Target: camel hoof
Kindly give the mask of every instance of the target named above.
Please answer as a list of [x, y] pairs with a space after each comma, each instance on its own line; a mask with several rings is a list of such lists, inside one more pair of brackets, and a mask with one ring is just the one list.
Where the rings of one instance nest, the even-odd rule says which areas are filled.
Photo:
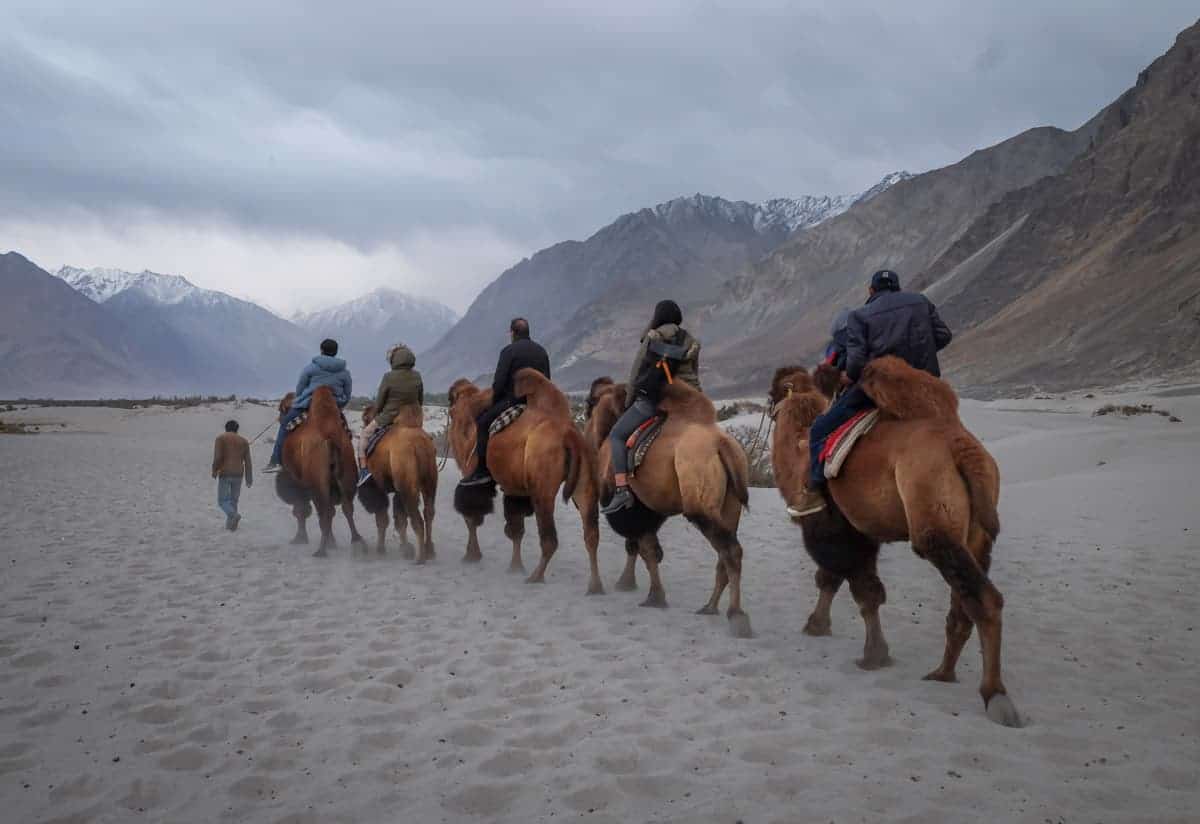
[[832, 635], [831, 626], [831, 622], [827, 621], [821, 621], [810, 617], [802, 631], [804, 634], [815, 637], [827, 637]]
[[696, 615], [715, 615], [719, 614], [719, 610], [715, 607], [710, 606], [706, 604], [706, 605], [696, 610]]
[[323, 547], [313, 553], [312, 557], [321, 558], [328, 557], [328, 553]]
[[886, 652], [881, 654], [873, 654], [867, 655], [855, 661], [856, 665], [861, 669], [865, 671], [872, 671], [884, 668], [892, 665], [893, 661]]
[[617, 580], [614, 587], [617, 591], [637, 591], [637, 586], [636, 579], [631, 578], [627, 579], [623, 577]]
[[526, 574], [526, 569], [524, 565], [520, 563], [511, 563], [507, 570], [508, 574]]
[[728, 615], [730, 632], [734, 638], [750, 638], [754, 636], [749, 617], [744, 611], [739, 610], [735, 612], [731, 610]]
[[930, 681], [934, 681], [946, 683], [957, 683], [958, 680], [955, 672], [946, 672], [939, 668], [925, 675], [922, 680]]
[[640, 607], [656, 608], [661, 609], [668, 608], [668, 604], [664, 595], [651, 593], [644, 601], [639, 604]]
[[365, 546], [366, 543], [364, 539], [361, 535], [353, 535], [351, 541], [352, 545], [359, 546]]
[[597, 580], [590, 583], [586, 593], [588, 595], [604, 595], [605, 591], [601, 582]]
[[290, 542], [291, 545], [304, 545], [308, 544], [308, 540], [307, 536], [295, 536]]
[[545, 584], [544, 577], [536, 576], [531, 576], [525, 579], [525, 584]]
[[482, 561], [482, 554], [473, 554], [469, 553], [462, 558], [462, 563], [467, 564], [471, 564], [478, 563]]
[[1021, 719], [1011, 699], [1006, 694], [996, 693], [986, 704], [986, 714], [990, 720], [1005, 727], [1018, 728], [1023, 726]]

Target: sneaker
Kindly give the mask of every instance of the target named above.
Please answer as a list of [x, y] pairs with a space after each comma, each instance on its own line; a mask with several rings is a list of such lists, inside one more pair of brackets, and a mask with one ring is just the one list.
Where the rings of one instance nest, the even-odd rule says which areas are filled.
[[805, 489], [800, 499], [787, 507], [787, 514], [793, 518], [802, 518], [823, 511], [826, 507], [826, 501], [824, 495], [818, 490]]
[[242, 517], [240, 514], [234, 514], [228, 521], [228, 529], [231, 531], [236, 531]]
[[281, 464], [275, 463], [269, 463], [266, 467], [261, 470], [264, 474], [272, 474], [280, 472], [282, 468]]
[[631, 508], [635, 505], [635, 499], [631, 491], [628, 486], [619, 486], [615, 491], [609, 503], [600, 509], [601, 513], [608, 515]]
[[458, 485], [467, 487], [484, 485], [495, 482], [490, 473], [485, 469], [477, 469], [472, 475], [463, 478]]
[[359, 475], [357, 483], [357, 487], [360, 488], [373, 478], [372, 474], [370, 470], [365, 468], [359, 469]]

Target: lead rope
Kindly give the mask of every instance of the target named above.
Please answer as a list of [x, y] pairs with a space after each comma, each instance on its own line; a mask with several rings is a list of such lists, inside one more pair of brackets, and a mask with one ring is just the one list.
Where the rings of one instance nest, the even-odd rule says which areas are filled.
[[442, 457], [437, 470], [440, 474], [443, 471], [447, 463], [450, 449], [449, 422], [448, 422], [443, 434], [445, 439], [445, 443]]
[[[760, 445], [760, 436], [762, 436], [764, 423], [767, 419], [767, 414], [770, 408], [770, 401], [768, 397], [768, 404], [764, 407], [755, 435], [748, 453], [749, 464], [753, 465], [756, 459], [755, 454], [758, 450]], [[767, 438], [769, 438], [770, 431], [774, 422], [773, 417], [767, 427]], [[765, 446], [766, 439], [762, 439], [761, 443]]]

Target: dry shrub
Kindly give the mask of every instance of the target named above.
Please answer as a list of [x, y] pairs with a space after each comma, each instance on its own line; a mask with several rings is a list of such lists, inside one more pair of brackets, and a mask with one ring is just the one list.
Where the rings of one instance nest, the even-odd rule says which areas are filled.
[[747, 455], [749, 463], [749, 486], [760, 488], [772, 488], [776, 486], [773, 474], [773, 468], [771, 463], [770, 446], [766, 439], [766, 432], [761, 432], [757, 446], [754, 444], [756, 429], [748, 426], [736, 426], [726, 431], [740, 444]]

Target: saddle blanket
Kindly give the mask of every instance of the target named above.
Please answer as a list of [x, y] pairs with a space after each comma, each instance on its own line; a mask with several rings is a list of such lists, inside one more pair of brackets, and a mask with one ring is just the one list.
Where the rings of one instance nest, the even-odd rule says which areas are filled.
[[489, 435], [494, 436], [514, 422], [525, 410], [526, 406], [523, 404], [518, 404], [507, 409], [498, 416], [492, 423], [489, 428]]
[[643, 462], [647, 453], [662, 431], [667, 416], [659, 414], [639, 426], [626, 441], [626, 447], [630, 450], [628, 464], [629, 475], [636, 475], [636, 471]]
[[365, 447], [365, 454], [369, 457], [373, 452], [386, 433], [390, 431], [391, 425], [377, 428], [368, 441]]
[[819, 456], [824, 465], [824, 475], [827, 479], [836, 478], [844, 462], [859, 439], [872, 429], [879, 417], [879, 409], [862, 410], [831, 434]]
[[[306, 409], [297, 417], [285, 425], [285, 431], [289, 433], [296, 429], [308, 419], [308, 412]], [[353, 437], [353, 434], [343, 412], [340, 416], [343, 427], [347, 434]]]

